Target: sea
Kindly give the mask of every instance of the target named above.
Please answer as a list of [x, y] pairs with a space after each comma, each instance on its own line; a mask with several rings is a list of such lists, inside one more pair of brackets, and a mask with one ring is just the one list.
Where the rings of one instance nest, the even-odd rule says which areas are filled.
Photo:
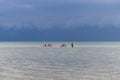
[[[120, 80], [120, 42], [73, 42], [74, 46], [73, 48], [70, 46], [72, 42], [0, 42], [0, 80]], [[49, 43], [53, 45], [53, 47], [44, 47], [44, 44], [48, 44]], [[66, 43], [67, 47], [61, 47], [59, 46]]]

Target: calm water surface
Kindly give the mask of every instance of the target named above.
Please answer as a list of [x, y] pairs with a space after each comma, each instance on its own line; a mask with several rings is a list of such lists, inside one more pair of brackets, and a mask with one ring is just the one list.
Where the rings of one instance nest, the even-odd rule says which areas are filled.
[[120, 43], [75, 43], [75, 47], [73, 48], [69, 47], [70, 43], [66, 43], [68, 44], [68, 47], [66, 48], [61, 48], [58, 46], [62, 43], [53, 43], [55, 47], [51, 48], [44, 48], [43, 45], [45, 43], [37, 43], [33, 42], [29, 43], [18, 43], [20, 42], [12, 43], [7, 43], [3, 42], [5, 43], [0, 43], [0, 80], [119, 80], [120, 78]]

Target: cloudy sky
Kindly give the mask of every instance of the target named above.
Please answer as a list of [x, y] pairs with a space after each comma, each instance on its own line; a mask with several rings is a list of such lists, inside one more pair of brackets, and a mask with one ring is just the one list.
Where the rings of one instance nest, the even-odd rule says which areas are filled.
[[[119, 31], [117, 30], [120, 30], [120, 9], [119, 11], [120, 5], [120, 0], [0, 0], [0, 29], [1, 27], [0, 33], [3, 35], [0, 35], [1, 39], [0, 40], [56, 40], [60, 41], [69, 40], [78, 40], [87, 41], [92, 40], [90, 41], [102, 40], [120, 40], [120, 38], [118, 38]], [[114, 39], [111, 37], [115, 37]], [[30, 37], [34, 37], [34, 39], [32, 38]]]

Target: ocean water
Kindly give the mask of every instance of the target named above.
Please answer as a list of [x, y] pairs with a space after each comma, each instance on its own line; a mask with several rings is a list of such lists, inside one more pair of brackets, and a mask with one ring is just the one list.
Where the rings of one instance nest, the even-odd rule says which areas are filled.
[[[50, 42], [55, 46], [51, 48], [46, 48], [42, 46], [46, 43], [44, 42], [1, 42], [0, 45], [0, 80], [119, 80], [120, 78], [120, 43], [118, 42], [74, 42], [74, 48], [71, 48], [70, 46], [70, 42]], [[63, 43], [67, 43], [67, 47], [65, 48], [58, 47]]]

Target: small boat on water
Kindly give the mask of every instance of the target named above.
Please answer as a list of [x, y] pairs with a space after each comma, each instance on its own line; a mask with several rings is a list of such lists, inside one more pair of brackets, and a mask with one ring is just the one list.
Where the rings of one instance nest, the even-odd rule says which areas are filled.
[[[44, 44], [44, 47], [55, 47], [50, 43], [46, 44]], [[67, 47], [67, 46], [64, 42], [63, 44], [58, 47]], [[71, 45], [72, 49], [74, 46], [74, 44], [72, 42]]]
[[67, 47], [67, 45], [65, 44], [63, 44], [59, 47]]
[[50, 44], [45, 44], [44, 47], [53, 47], [53, 45], [49, 43]]

